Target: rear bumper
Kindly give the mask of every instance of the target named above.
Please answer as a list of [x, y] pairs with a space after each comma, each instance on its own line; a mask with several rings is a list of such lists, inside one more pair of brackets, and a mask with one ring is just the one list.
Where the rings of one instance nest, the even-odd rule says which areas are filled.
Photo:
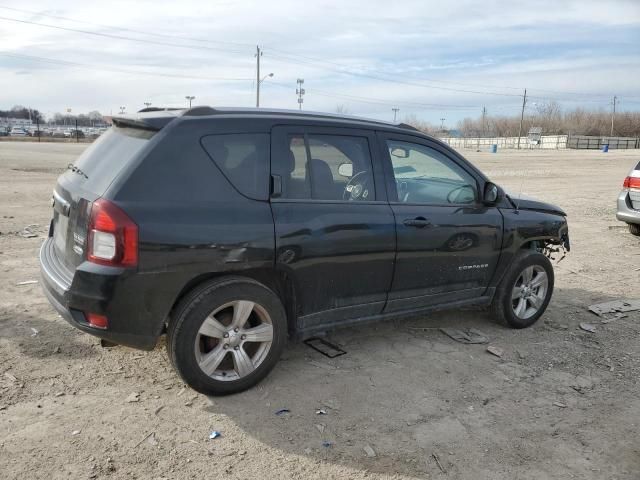
[[621, 221], [628, 223], [636, 224], [640, 224], [640, 210], [632, 209], [631, 201], [628, 190], [623, 190], [620, 194], [617, 201], [617, 209], [616, 218]]
[[[127, 282], [126, 270], [90, 264], [81, 264], [72, 275], [61, 265], [54, 251], [53, 241], [50, 237], [42, 245], [39, 256], [42, 287], [47, 298], [60, 315], [72, 325], [82, 331], [111, 342], [145, 350], [153, 349], [161, 332], [162, 323], [151, 321], [149, 313], [135, 300], [144, 297], [144, 293], [130, 288], [131, 282]], [[90, 312], [108, 316], [109, 328], [104, 330], [90, 326], [86, 320], [84, 312]]]

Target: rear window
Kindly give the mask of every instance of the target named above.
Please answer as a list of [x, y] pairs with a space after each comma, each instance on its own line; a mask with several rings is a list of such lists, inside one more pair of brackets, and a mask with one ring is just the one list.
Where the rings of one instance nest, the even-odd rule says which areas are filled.
[[142, 129], [112, 127], [86, 149], [83, 153], [73, 164], [76, 168], [75, 173], [69, 170], [67, 175], [72, 175], [76, 178], [85, 178], [83, 187], [100, 195], [104, 192], [126, 165], [141, 151], [156, 132]]
[[242, 194], [247, 197], [258, 200], [267, 200], [269, 192], [269, 178], [270, 134], [229, 134], [211, 135], [203, 137], [201, 141], [203, 147], [230, 183]]

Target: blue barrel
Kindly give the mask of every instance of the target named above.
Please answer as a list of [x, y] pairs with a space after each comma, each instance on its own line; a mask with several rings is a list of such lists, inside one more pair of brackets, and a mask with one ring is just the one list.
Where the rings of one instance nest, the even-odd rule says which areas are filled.
[[490, 150], [491, 153], [497, 153], [497, 146], [498, 148], [497, 144], [492, 144]]
[[609, 145], [608, 144], [604, 144], [602, 147], [602, 151], [603, 153], [607, 153], [609, 149]]

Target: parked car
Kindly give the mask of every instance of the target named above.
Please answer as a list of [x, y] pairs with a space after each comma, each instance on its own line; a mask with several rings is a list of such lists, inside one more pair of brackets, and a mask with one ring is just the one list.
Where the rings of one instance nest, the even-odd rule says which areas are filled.
[[10, 130], [9, 135], [13, 137], [21, 137], [28, 136], [28, 133], [24, 129], [16, 127], [14, 127]]
[[623, 183], [623, 188], [618, 197], [616, 219], [627, 223], [631, 234], [640, 236], [640, 163], [638, 163], [625, 179]]
[[155, 111], [114, 118], [114, 125], [80, 156], [58, 180], [53, 193], [53, 216], [49, 236], [39, 251], [43, 288], [52, 305], [75, 327], [110, 342], [152, 350], [161, 335], [166, 333], [168, 354], [179, 375], [195, 390], [208, 394], [228, 394], [252, 387], [274, 367], [289, 336], [306, 337], [329, 329], [448, 308], [476, 305], [490, 307], [492, 314], [516, 329], [535, 324], [548, 306], [554, 286], [554, 272], [548, 256], [550, 248], [570, 248], [566, 215], [558, 206], [521, 198], [518, 207], [502, 190], [453, 149], [407, 125], [315, 113], [199, 107], [184, 111]]

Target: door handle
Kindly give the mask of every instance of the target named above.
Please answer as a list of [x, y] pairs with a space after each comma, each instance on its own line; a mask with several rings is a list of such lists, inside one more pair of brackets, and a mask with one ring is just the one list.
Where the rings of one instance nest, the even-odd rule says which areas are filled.
[[413, 219], [408, 219], [404, 220], [403, 225], [408, 226], [419, 228], [423, 228], [431, 225], [430, 221], [423, 217], [417, 217]]

